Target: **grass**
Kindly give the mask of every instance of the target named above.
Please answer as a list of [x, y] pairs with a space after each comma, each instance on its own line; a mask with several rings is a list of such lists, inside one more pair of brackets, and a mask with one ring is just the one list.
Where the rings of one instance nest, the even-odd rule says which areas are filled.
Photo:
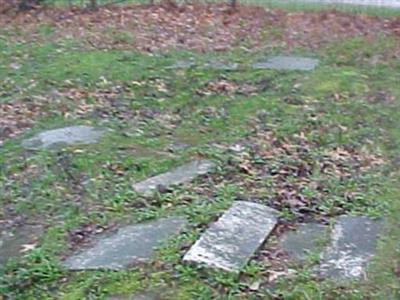
[[[337, 11], [356, 14], [365, 14], [380, 17], [395, 17], [400, 15], [400, 8], [390, 8], [378, 6], [359, 5], [335, 3], [317, 3], [307, 0], [287, 0], [283, 1], [275, 0], [242, 0], [237, 2], [242, 5], [255, 5], [264, 6], [269, 8], [280, 9], [297, 12], [302, 11], [314, 12], [325, 11]], [[58, 5], [60, 6], [73, 5], [89, 7], [89, 0], [48, 0], [44, 2], [50, 5]], [[150, 4], [150, 1], [142, 0], [128, 0], [119, 2], [117, 1], [98, 0], [98, 5], [107, 5], [111, 3], [115, 3], [123, 5], [126, 4]], [[203, 3], [229, 3], [230, 1], [213, 0], [211, 1], [200, 1]], [[123, 39], [132, 38], [121, 32], [121, 36]], [[175, 1], [179, 4], [185, 1]]]
[[[70, 40], [18, 43], [3, 35], [0, 50], [4, 62], [0, 67], [0, 101], [7, 104], [26, 103], [40, 108], [41, 114], [23, 113], [34, 124], [14, 139], [7, 139], [0, 149], [0, 217], [9, 220], [21, 215], [29, 223], [41, 223], [45, 229], [35, 249], [11, 261], [1, 270], [0, 293], [12, 299], [103, 299], [112, 294], [128, 295], [143, 290], [169, 291], [163, 295], [172, 299], [271, 299], [280, 295], [284, 299], [398, 299], [400, 289], [396, 272], [398, 261], [398, 170], [394, 163], [400, 146], [399, 107], [398, 60], [386, 55], [398, 47], [395, 38], [384, 37], [369, 41], [359, 38], [331, 44], [311, 53], [304, 49], [294, 49], [293, 53], [308, 53], [320, 59], [321, 64], [315, 71], [307, 73], [252, 70], [248, 65], [267, 55], [278, 53], [280, 49], [272, 49], [267, 53], [250, 53], [239, 48], [223, 55], [212, 53], [199, 54], [176, 51], [152, 56], [132, 51], [83, 49], [79, 41]], [[266, 275], [273, 262], [255, 257], [239, 276], [183, 265], [181, 259], [186, 247], [194, 242], [207, 225], [214, 220], [236, 199], [254, 199], [280, 209], [282, 220], [294, 223], [298, 221], [295, 209], [275, 202], [283, 183], [300, 187], [299, 176], [286, 170], [286, 165], [298, 169], [299, 165], [313, 166], [309, 180], [324, 187], [323, 194], [310, 183], [298, 192], [308, 199], [318, 199], [313, 218], [325, 218], [345, 213], [387, 218], [386, 231], [366, 281], [343, 284], [318, 280], [312, 276], [313, 259], [304, 266], [293, 265], [295, 275], [270, 284]], [[73, 243], [73, 232], [88, 228], [106, 228], [171, 215], [185, 216], [191, 225], [182, 233], [159, 248], [152, 264], [144, 264], [127, 271], [66, 272], [60, 265], [60, 259], [82, 245]], [[132, 192], [132, 183], [163, 172], [196, 157], [212, 158], [219, 166], [215, 174], [147, 200]], [[87, 124], [113, 129], [97, 145], [74, 146], [62, 150], [30, 152], [21, 148], [21, 140], [43, 130], [61, 127], [72, 124]], [[199, 67], [172, 71], [166, 67], [190, 56], [200, 64], [212, 60], [224, 59], [241, 63], [243, 68], [236, 72], [210, 70]], [[340, 175], [326, 175], [314, 162], [327, 162], [326, 157], [338, 149], [352, 149], [349, 162], [331, 158]], [[228, 149], [233, 144], [244, 139], [274, 154], [268, 159], [256, 151], [242, 158]], [[273, 151], [280, 147], [256, 137], [257, 133], [271, 133], [278, 143], [307, 150], [305, 155]], [[361, 170], [356, 162], [367, 163], [364, 154], [371, 160], [381, 157], [385, 163]], [[188, 148], [172, 153], [167, 148], [178, 142], [188, 143]], [[270, 175], [260, 181], [255, 174], [266, 166]], [[385, 58], [376, 65], [369, 64], [375, 54]], [[281, 181], [271, 174], [288, 171]], [[44, 37], [52, 30], [44, 26], [40, 31]], [[220, 88], [222, 82], [234, 86], [232, 90]], [[261, 282], [260, 289], [250, 289], [254, 282]], [[240, 171], [244, 164], [250, 171], [247, 175]], [[11, 64], [18, 64], [19, 68], [7, 68]], [[244, 86], [252, 88], [252, 92], [245, 91]], [[96, 235], [90, 231], [88, 240]]]
[[313, 3], [312, 1], [308, 1], [288, 0], [284, 1], [268, 0], [246, 0], [242, 2], [245, 4], [253, 4], [265, 6], [287, 10], [294, 11], [309, 11], [311, 12], [329, 10], [333, 10], [358, 14], [364, 14], [381, 17], [389, 17], [398, 16], [400, 12], [399, 8], [394, 9], [376, 6], [365, 6], [361, 5], [341, 4], [339, 3], [335, 4]]

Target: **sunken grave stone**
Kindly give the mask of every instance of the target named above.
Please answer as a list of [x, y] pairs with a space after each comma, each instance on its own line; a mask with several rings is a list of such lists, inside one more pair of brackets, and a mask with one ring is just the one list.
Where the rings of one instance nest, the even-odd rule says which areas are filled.
[[208, 69], [224, 71], [234, 71], [238, 69], [239, 67], [240, 66], [236, 63], [227, 63], [215, 61], [212, 61], [205, 64], [205, 68]]
[[265, 61], [263, 61], [253, 64], [253, 69], [270, 69], [279, 70], [296, 71], [294, 70], [303, 71], [310, 71], [316, 68], [319, 62], [317, 59], [303, 57], [287, 56], [277, 56], [269, 58]]
[[0, 233], [0, 266], [5, 265], [9, 259], [18, 257], [23, 253], [25, 245], [32, 245], [37, 238], [43, 230], [41, 226], [34, 226], [26, 225], [13, 230], [5, 230]]
[[92, 144], [97, 142], [104, 134], [104, 130], [96, 128], [89, 126], [79, 125], [51, 130], [40, 133], [30, 139], [23, 141], [22, 146], [27, 149], [33, 150], [48, 149], [62, 147], [70, 145], [85, 144]]
[[377, 241], [379, 237], [379, 233], [383, 222], [379, 220], [373, 220], [367, 217], [340, 216], [337, 220], [331, 235], [331, 241], [329, 245], [323, 252], [321, 256], [321, 263], [316, 272], [324, 277], [339, 279], [359, 279], [363, 277], [368, 263], [375, 253]]
[[150, 260], [156, 248], [164, 241], [181, 231], [186, 224], [186, 220], [182, 218], [171, 218], [173, 217], [140, 224], [131, 225], [120, 229], [114, 234], [98, 239], [94, 246], [71, 257], [64, 261], [63, 264], [68, 270], [84, 270], [97, 269], [120, 270], [128, 268], [132, 265]]
[[145, 196], [150, 196], [160, 188], [164, 189], [172, 186], [188, 182], [201, 175], [207, 174], [208, 173], [215, 168], [215, 164], [213, 162], [206, 160], [197, 160], [188, 163], [179, 167], [172, 171], [155, 176], [147, 179], [141, 182], [134, 184], [133, 188], [136, 192]]
[[284, 234], [280, 240], [280, 244], [283, 249], [287, 252], [290, 257], [300, 261], [306, 260], [308, 254], [320, 250], [322, 244], [328, 237], [329, 232], [329, 227], [316, 223], [303, 223], [295, 231], [291, 231]]
[[206, 230], [185, 255], [183, 259], [186, 262], [194, 263], [227, 271], [238, 273], [247, 263], [255, 252], [263, 243], [274, 228], [277, 222], [276, 215], [277, 212], [273, 209], [256, 203], [243, 201], [237, 201], [214, 223]]

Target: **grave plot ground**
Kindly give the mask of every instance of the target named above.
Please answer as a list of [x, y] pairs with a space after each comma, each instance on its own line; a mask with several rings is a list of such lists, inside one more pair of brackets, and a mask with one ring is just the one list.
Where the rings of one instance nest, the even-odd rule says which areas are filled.
[[[0, 14], [0, 299], [347, 299], [398, 299], [400, 294], [399, 228], [400, 108], [400, 17], [393, 13], [374, 11], [374, 16], [362, 12], [306, 11], [242, 5], [236, 12], [224, 4], [169, 6], [129, 5], [100, 8], [94, 12], [60, 6], [17, 13], [11, 9]], [[329, 274], [355, 274], [341, 267], [351, 263], [358, 268], [353, 280], [337, 280]], [[375, 220], [381, 227], [378, 233], [350, 220]], [[344, 265], [328, 270], [337, 257]], [[368, 253], [360, 253], [356, 248], [365, 242]], [[234, 210], [242, 205], [250, 208], [247, 214]], [[233, 261], [233, 268], [212, 268]], [[296, 230], [306, 237], [299, 240]]]

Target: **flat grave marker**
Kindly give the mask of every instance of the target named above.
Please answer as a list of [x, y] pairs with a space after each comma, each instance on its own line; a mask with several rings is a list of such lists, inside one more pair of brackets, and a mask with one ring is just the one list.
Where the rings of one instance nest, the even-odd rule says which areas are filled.
[[88, 270], [97, 269], [118, 270], [127, 269], [132, 265], [150, 260], [156, 248], [164, 241], [181, 231], [186, 224], [186, 220], [182, 218], [166, 218], [149, 222], [127, 226], [119, 229], [116, 233], [100, 238], [92, 247], [82, 251], [77, 254], [70, 257], [62, 263], [68, 270]]
[[223, 270], [238, 273], [247, 263], [256, 250], [259, 248], [274, 228], [277, 222], [276, 215], [276, 211], [266, 206], [251, 202], [241, 201], [237, 201], [214, 223], [206, 230], [185, 255], [183, 259], [185, 261]]

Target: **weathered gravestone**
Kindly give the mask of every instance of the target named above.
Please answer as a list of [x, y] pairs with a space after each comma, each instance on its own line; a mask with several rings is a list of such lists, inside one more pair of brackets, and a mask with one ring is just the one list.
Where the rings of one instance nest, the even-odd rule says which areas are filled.
[[378, 220], [373, 220], [367, 217], [342, 216], [335, 219], [333, 230], [329, 231], [327, 226], [316, 224], [304, 224], [299, 227], [297, 231], [285, 233], [279, 242], [282, 247], [292, 258], [299, 260], [304, 260], [309, 252], [322, 251], [320, 255], [320, 264], [315, 267], [315, 272], [322, 277], [331, 278], [339, 280], [348, 279], [358, 279], [362, 277], [366, 270], [368, 263], [374, 254], [382, 222]]
[[362, 278], [365, 273], [366, 269], [368, 263], [375, 253], [377, 241], [379, 237], [382, 221], [377, 220], [373, 220], [367, 217], [342, 216], [337, 219], [331, 235], [331, 241], [328, 247], [322, 252], [320, 265], [316, 272], [325, 277], [340, 279], [357, 279]]
[[155, 176], [147, 179], [141, 182], [134, 184], [133, 188], [136, 192], [145, 196], [151, 196], [155, 192], [161, 187], [166, 188], [183, 183], [188, 182], [201, 175], [207, 174], [215, 168], [215, 164], [213, 162], [206, 160], [196, 160], [179, 167], [172, 171]]
[[0, 234], [0, 266], [6, 264], [9, 259], [17, 257], [22, 254], [25, 249], [24, 248], [34, 244], [35, 239], [39, 236], [42, 231], [42, 226], [34, 226], [27, 225], [11, 230], [3, 230]]
[[291, 231], [284, 234], [280, 240], [280, 244], [283, 249], [287, 252], [290, 257], [295, 259], [301, 261], [305, 260], [309, 254], [313, 253], [321, 249], [324, 243], [326, 243], [327, 239], [329, 235], [329, 227], [316, 223], [304, 223], [299, 226], [295, 231]]
[[267, 69], [295, 71], [310, 71], [316, 68], [319, 62], [317, 59], [309, 58], [305, 57], [285, 56], [278, 56], [274, 57], [266, 59], [268, 60], [263, 61], [253, 64], [253, 69]]
[[232, 272], [239, 272], [247, 263], [256, 250], [259, 248], [274, 228], [277, 222], [276, 215], [276, 211], [268, 207], [255, 203], [242, 201], [238, 201], [233, 203], [229, 210], [224, 213], [221, 217], [206, 230], [185, 255], [183, 259], [186, 262], [195, 263], [209, 267], [216, 268]]
[[94, 246], [75, 255], [64, 261], [63, 264], [67, 269], [74, 270], [105, 269], [114, 270], [125, 269], [132, 265], [150, 260], [156, 248], [164, 241], [181, 231], [186, 224], [186, 220], [182, 218], [166, 218], [146, 223], [131, 225], [120, 229], [114, 234], [98, 239]]
[[44, 149], [48, 149], [66, 146], [70, 145], [85, 144], [92, 144], [97, 142], [103, 135], [105, 131], [101, 129], [88, 126], [81, 125], [79, 126], [74, 126], [56, 129], [43, 132], [38, 134], [32, 138], [27, 140], [23, 141], [22, 146], [27, 149], [35, 150]]
[[238, 69], [239, 67], [240, 66], [236, 63], [227, 63], [215, 61], [211, 61], [205, 64], [205, 68], [208, 69], [224, 71], [234, 71]]

